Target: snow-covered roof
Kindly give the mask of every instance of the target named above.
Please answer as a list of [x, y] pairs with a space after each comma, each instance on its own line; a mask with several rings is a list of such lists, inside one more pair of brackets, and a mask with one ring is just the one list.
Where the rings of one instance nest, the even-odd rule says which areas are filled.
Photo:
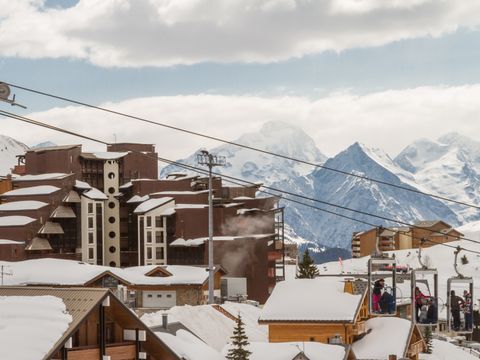
[[17, 177], [13, 180], [16, 182], [19, 181], [32, 181], [47, 180], [51, 180], [62, 179], [67, 177], [71, 175], [72, 174], [58, 173], [44, 173], [46, 174], [30, 175], [26, 175]]
[[36, 221], [36, 219], [26, 216], [20, 216], [14, 215], [16, 216], [4, 216], [0, 217], [0, 227], [19, 226], [24, 226], [35, 221]]
[[181, 329], [177, 331], [175, 335], [163, 332], [156, 332], [156, 334], [168, 347], [174, 351], [179, 358], [191, 360], [225, 360], [225, 358], [217, 351], [189, 332]]
[[129, 203], [134, 203], [143, 202], [149, 199], [149, 195], [140, 196], [138, 195], [134, 195], [126, 202]]
[[134, 211], [135, 214], [142, 214], [152, 210], [156, 208], [166, 204], [174, 200], [173, 198], [169, 197], [161, 197], [163, 198], [159, 198], [149, 199], [137, 206], [135, 210]]
[[278, 283], [267, 301], [264, 307], [259, 321], [269, 322], [274, 321], [322, 322], [329, 321], [344, 321], [351, 322], [354, 320], [364, 295], [354, 295], [344, 292], [344, 283], [341, 278], [335, 277], [319, 277], [314, 279], [301, 279], [289, 280]]
[[202, 204], [176, 204], [175, 207], [175, 209], [201, 209], [208, 208], [208, 205]]
[[[208, 273], [205, 267], [196, 266], [176, 265], [161, 266], [157, 265], [141, 266], [129, 268], [118, 268], [87, 264], [79, 261], [46, 258], [44, 259], [37, 259], [15, 262], [6, 262], [0, 261], [0, 265], [7, 265], [12, 271], [13, 275], [5, 279], [5, 285], [54, 284], [57, 285], [83, 285], [98, 277], [104, 273], [109, 272], [128, 283], [138, 285], [160, 285], [164, 286], [175, 285], [202, 285], [208, 278]], [[160, 267], [173, 275], [164, 277], [158, 276], [148, 276], [144, 275], [158, 267]]]
[[60, 190], [58, 187], [49, 185], [42, 185], [38, 186], [35, 186], [17, 189], [6, 192], [1, 195], [2, 196], [16, 196], [39, 195], [48, 195]]
[[409, 320], [396, 317], [377, 317], [366, 321], [366, 326], [367, 334], [361, 339], [353, 343], [352, 348], [357, 358], [362, 359], [387, 359], [389, 355], [394, 354], [399, 358], [403, 358], [406, 352], [412, 324]]
[[0, 359], [43, 359], [65, 332], [72, 320], [72, 316], [66, 311], [66, 307], [61, 298], [50, 296], [4, 296], [0, 298], [0, 339], [2, 339], [2, 346], [0, 346]]
[[103, 160], [115, 160], [123, 157], [130, 153], [128, 152], [95, 152], [93, 153], [83, 153], [82, 156], [85, 157], [89, 157], [87, 158], [93, 157], [94, 159]]
[[[227, 241], [256, 239], [260, 239], [270, 237], [276, 234], [251, 234], [253, 235], [231, 236], [216, 236], [212, 237], [212, 241]], [[188, 239], [186, 240], [182, 238], [179, 238], [170, 243], [170, 246], [199, 246], [210, 239], [207, 237], [200, 237], [202, 238]]]
[[0, 204], [0, 211], [14, 211], [33, 210], [37, 210], [43, 207], [48, 205], [48, 204], [44, 202], [31, 200], [26, 200], [28, 201], [17, 201], [6, 203]]
[[449, 342], [436, 339], [432, 339], [432, 354], [420, 354], [419, 359], [424, 360], [448, 360], [452, 359], [459, 360], [478, 360], [478, 356], [475, 356], [469, 353], [458, 346]]
[[86, 182], [78, 180], [76, 180], [75, 183], [75, 187], [81, 190], [88, 190], [92, 188], [92, 186]]
[[21, 245], [26, 243], [22, 241], [17, 241], [5, 239], [0, 239], [0, 246], [3, 245]]
[[128, 188], [133, 186], [133, 183], [130, 181], [124, 184], [119, 187], [121, 189], [128, 189]]
[[[344, 360], [345, 356], [346, 356], [344, 347], [339, 345], [332, 345], [315, 342], [284, 342], [280, 343], [260, 342], [251, 342], [247, 347], [251, 354], [248, 360], [263, 360], [267, 359], [282, 360], [293, 360], [302, 350], [309, 360]], [[222, 351], [223, 355], [227, 355], [231, 345], [229, 343]]]
[[91, 189], [83, 193], [82, 196], [84, 196], [93, 200], [107, 200], [108, 198], [104, 193], [97, 189], [92, 187]]
[[195, 195], [204, 194], [209, 192], [209, 190], [202, 190], [200, 191], [164, 191], [153, 193], [151, 194], [154, 195]]
[[[185, 327], [211, 347], [220, 352], [227, 343], [231, 341], [230, 337], [236, 324], [233, 320], [214, 308], [210, 305], [206, 305], [192, 306], [186, 305], [184, 306], [176, 306], [168, 310], [169, 322], [181, 322]], [[268, 342], [268, 327], [264, 325], [259, 325], [257, 321], [260, 312], [260, 308], [248, 304], [236, 303], [225, 303], [220, 306], [232, 315], [236, 316], [240, 313], [244, 322], [246, 333], [250, 341]], [[162, 311], [142, 315], [141, 320], [151, 327], [162, 324]]]

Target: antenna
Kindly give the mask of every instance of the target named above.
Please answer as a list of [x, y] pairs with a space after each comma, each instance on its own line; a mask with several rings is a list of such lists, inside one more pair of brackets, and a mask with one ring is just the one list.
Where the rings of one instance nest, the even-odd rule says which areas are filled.
[[5, 285], [4, 284], [4, 276], [11, 276], [14, 274], [11, 271], [9, 272], [5, 270], [8, 266], [9, 267], [11, 266], [1, 265], [0, 268], [1, 286]]
[[7, 84], [0, 82], [0, 101], [2, 101], [10, 104], [13, 106], [18, 106], [24, 109], [28, 108], [27, 107], [16, 102], [15, 98], [15, 94], [13, 95], [11, 99], [9, 97], [11, 93], [10, 87]]

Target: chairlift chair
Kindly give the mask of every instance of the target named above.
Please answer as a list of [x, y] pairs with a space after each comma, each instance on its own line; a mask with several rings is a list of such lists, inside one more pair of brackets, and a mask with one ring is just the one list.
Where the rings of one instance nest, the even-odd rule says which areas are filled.
[[[457, 262], [458, 255], [462, 248], [458, 246], [455, 252], [454, 269], [457, 274], [457, 276], [450, 277], [447, 281], [447, 327], [448, 331], [457, 333], [466, 334], [471, 334], [473, 331], [473, 304], [474, 282], [471, 277], [466, 277], [458, 271]], [[451, 290], [455, 291], [461, 288], [468, 291], [470, 295], [471, 302], [468, 310], [471, 318], [469, 327], [466, 326], [465, 315], [464, 316], [464, 321], [463, 325], [454, 323], [453, 315], [451, 312]], [[461, 297], [463, 296], [463, 293], [457, 293], [454, 295]], [[468, 314], [465, 311], [464, 314]]]

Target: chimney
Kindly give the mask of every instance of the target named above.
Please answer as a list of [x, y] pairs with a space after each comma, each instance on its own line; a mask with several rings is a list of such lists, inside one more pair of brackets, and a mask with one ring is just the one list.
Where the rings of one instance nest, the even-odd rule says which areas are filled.
[[165, 312], [163, 313], [162, 314], [162, 328], [166, 330], [168, 327], [168, 314], [169, 313]]

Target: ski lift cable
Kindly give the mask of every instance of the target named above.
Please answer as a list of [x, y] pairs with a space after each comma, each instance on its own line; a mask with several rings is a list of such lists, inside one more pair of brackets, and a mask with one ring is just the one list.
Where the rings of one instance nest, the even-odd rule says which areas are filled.
[[[279, 189], [262, 185], [263, 188], [274, 191], [274, 193], [269, 193], [270, 195], [278, 197], [281, 194], [298, 197], [306, 200], [325, 204], [329, 206], [376, 218], [409, 226], [415, 228], [416, 226], [408, 223], [382, 216], [373, 214], [366, 212], [323, 201], [294, 193]], [[23, 116], [0, 110], [0, 115], [9, 118], [56, 131], [106, 145], [111, 145], [108, 142], [62, 128], [55, 126]], [[308, 204], [286, 197], [280, 197], [284, 200], [293, 202], [337, 216], [375, 227], [377, 226], [369, 222], [361, 220]], [[173, 164], [193, 171], [206, 173], [206, 170], [160, 157], [156, 157], [157, 160], [170, 164]], [[231, 179], [242, 182], [241, 186], [259, 185], [258, 184], [242, 179], [218, 173], [212, 172], [212, 174], [219, 175], [231, 182]], [[447, 244], [436, 242], [432, 240], [427, 240], [433, 243], [450, 247], [457, 248]], [[458, 238], [475, 243], [480, 243], [479, 241], [462, 237]], [[462, 248], [464, 250], [473, 253], [480, 254], [480, 252], [474, 250]], [[426, 230], [435, 233], [442, 233], [432, 230], [421, 228], [422, 230]], [[265, 193], [267, 191], [259, 190]]]
[[218, 137], [168, 124], [138, 116], [133, 115], [96, 105], [54, 94], [24, 86], [6, 82], [3, 82], [3, 84], [33, 93], [82, 106], [112, 114], [132, 119], [138, 121], [162, 127], [192, 135], [250, 150], [296, 162], [338, 173], [346, 176], [350, 176], [407, 191], [468, 207], [474, 208], [480, 210], [480, 206], [473, 204], [426, 192], [410, 187], [395, 184], [363, 175], [358, 174], [338, 169], [285, 155], [224, 139]]

